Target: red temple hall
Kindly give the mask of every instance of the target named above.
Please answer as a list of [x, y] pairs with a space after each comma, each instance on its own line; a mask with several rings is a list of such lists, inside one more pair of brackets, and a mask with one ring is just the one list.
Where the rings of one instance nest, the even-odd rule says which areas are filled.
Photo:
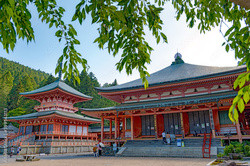
[[[230, 139], [236, 139], [242, 141], [242, 139], [250, 139], [250, 131], [249, 127], [250, 119], [250, 108], [248, 103], [246, 109], [240, 116], [238, 123], [233, 124], [228, 117], [228, 111], [232, 103], [233, 98], [237, 95], [237, 91], [233, 90], [233, 83], [239, 74], [246, 71], [246, 66], [230, 67], [214, 67], [189, 64], [184, 62], [180, 53], [175, 54], [175, 61], [169, 66], [159, 71], [152, 74], [148, 78], [149, 86], [146, 91], [140, 79], [119, 85], [111, 87], [96, 88], [102, 96], [121, 104], [113, 107], [93, 109], [81, 108], [83, 114], [101, 119], [101, 141], [110, 142], [118, 140], [122, 142], [129, 140], [139, 140], [148, 138], [153, 139], [161, 139], [163, 131], [177, 138], [191, 139], [197, 137], [202, 137], [211, 134], [211, 138], [216, 138], [227, 139], [226, 133], [230, 133]], [[104, 132], [104, 120], [110, 120], [110, 128], [109, 132]], [[115, 127], [114, 131], [112, 131], [112, 121]]]
[[[34, 108], [37, 112], [25, 115], [13, 117], [9, 117], [8, 120], [10, 121], [19, 123], [19, 131], [18, 135], [23, 139], [22, 135], [33, 137], [33, 141], [40, 140], [68, 140], [68, 141], [77, 139], [78, 140], [97, 140], [97, 134], [88, 132], [89, 125], [95, 123], [100, 123], [99, 119], [83, 116], [75, 113], [79, 109], [73, 106], [75, 103], [87, 101], [92, 99], [92, 97], [83, 94], [69, 86], [62, 81], [57, 79], [57, 81], [38, 89], [28, 92], [21, 93], [21, 95], [30, 99], [36, 100], [42, 103]], [[17, 140], [20, 140], [17, 136]]]

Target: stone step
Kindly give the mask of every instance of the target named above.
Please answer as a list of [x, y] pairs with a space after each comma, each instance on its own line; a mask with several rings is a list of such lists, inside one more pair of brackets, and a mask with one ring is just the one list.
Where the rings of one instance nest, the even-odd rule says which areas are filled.
[[[133, 140], [129, 140], [125, 143], [124, 147], [158, 147], [165, 146], [162, 141], [162, 140]], [[203, 145], [203, 139], [184, 139], [184, 145], [187, 147], [202, 147]], [[211, 146], [215, 146], [217, 147], [221, 146], [221, 142], [220, 139], [212, 139], [211, 142]], [[177, 142], [178, 141], [175, 141], [171, 142], [171, 145], [166, 145], [167, 146], [176, 146]], [[209, 141], [207, 141], [207, 144], [209, 144]]]
[[[152, 148], [148, 147], [127, 147], [122, 154], [119, 155], [121, 156], [128, 157], [132, 156], [141, 157], [159, 156], [160, 157], [196, 157], [201, 158], [202, 156], [202, 148], [198, 147], [156, 147]], [[191, 152], [193, 153], [190, 153]]]

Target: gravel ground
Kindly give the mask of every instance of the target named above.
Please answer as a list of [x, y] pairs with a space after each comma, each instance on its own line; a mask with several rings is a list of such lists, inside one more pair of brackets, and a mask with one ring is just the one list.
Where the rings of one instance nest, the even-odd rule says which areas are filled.
[[[64, 155], [40, 156], [41, 160], [40, 161], [26, 162], [15, 162], [12, 158], [7, 165], [2, 162], [1, 166], [24, 166], [22, 165], [29, 166], [75, 166], [79, 165], [92, 166], [204, 166], [214, 159], [208, 159], [186, 158], [174, 158], [152, 157], [103, 157], [95, 158], [91, 155], [86, 154], [82, 155]], [[0, 156], [0, 160], [2, 159]]]

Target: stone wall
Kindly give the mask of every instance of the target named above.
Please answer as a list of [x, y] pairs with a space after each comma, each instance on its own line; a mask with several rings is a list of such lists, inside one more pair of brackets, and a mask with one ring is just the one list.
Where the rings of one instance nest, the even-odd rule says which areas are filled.
[[[21, 155], [28, 154], [38, 154], [42, 153], [49, 154], [55, 154], [72, 153], [77, 153], [92, 152], [93, 146], [44, 146], [38, 145], [36, 146], [33, 145], [29, 146], [21, 146], [21, 150], [22, 149], [20, 153]], [[4, 151], [3, 147], [0, 147], [0, 154], [3, 154], [3, 150]], [[14, 148], [14, 154], [16, 154], [17, 147], [15, 145]], [[10, 147], [8, 147], [8, 155], [10, 152]]]

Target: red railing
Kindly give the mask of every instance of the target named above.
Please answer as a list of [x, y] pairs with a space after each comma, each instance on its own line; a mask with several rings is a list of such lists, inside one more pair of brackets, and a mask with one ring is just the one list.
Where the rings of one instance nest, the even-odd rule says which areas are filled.
[[98, 141], [91, 141], [93, 142], [87, 141], [89, 142], [23, 142], [19, 145], [24, 146], [93, 146], [98, 143], [96, 142]]
[[250, 135], [250, 130], [241, 129], [242, 136], [243, 135]]
[[55, 135], [70, 136], [77, 136], [86, 137], [90, 137], [97, 138], [97, 133], [85, 133], [69, 132], [53, 131], [47, 131], [45, 132], [35, 132], [35, 135], [39, 136], [40, 134], [40, 136], [45, 135]]
[[[203, 144], [202, 148], [203, 158], [211, 158], [210, 151], [211, 153], [211, 147], [212, 133], [209, 134], [209, 138], [208, 138], [207, 137], [206, 132], [204, 135]], [[207, 140], [209, 139], [209, 143], [207, 144]], [[206, 156], [207, 153], [208, 156]], [[208, 147], [206, 146], [208, 145]]]
[[18, 134], [18, 136], [10, 140], [8, 140], [8, 146], [10, 146], [21, 145], [23, 141], [24, 141], [28, 139], [33, 136], [34, 136], [34, 133], [29, 133], [31, 134], [23, 135]]

